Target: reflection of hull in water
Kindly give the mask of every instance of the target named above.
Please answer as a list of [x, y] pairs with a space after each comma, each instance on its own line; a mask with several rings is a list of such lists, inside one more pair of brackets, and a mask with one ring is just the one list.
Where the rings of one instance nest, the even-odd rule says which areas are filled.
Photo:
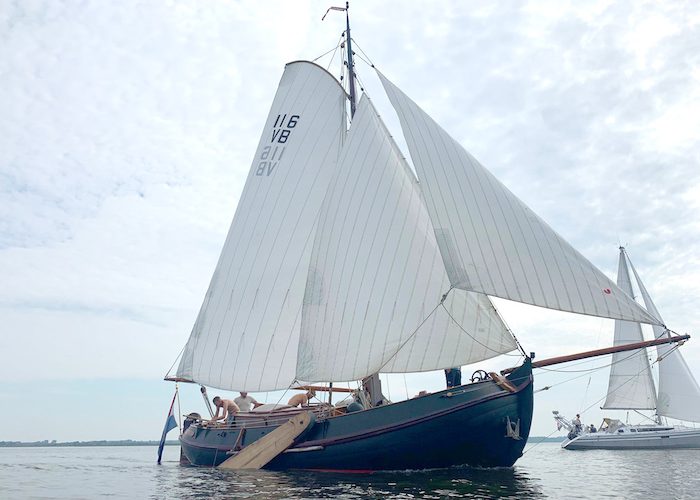
[[700, 429], [696, 429], [680, 427], [661, 427], [657, 428], [646, 426], [627, 426], [614, 433], [601, 432], [584, 434], [563, 442], [561, 446], [565, 449], [570, 450], [601, 449], [661, 449], [700, 448]]
[[[270, 469], [302, 469], [360, 471], [434, 468], [465, 464], [484, 466], [511, 466], [521, 455], [529, 434], [533, 408], [532, 377], [530, 361], [507, 377], [517, 389], [512, 393], [490, 380], [467, 385], [409, 400], [354, 413], [322, 419], [291, 448], [271, 461], [266, 467]], [[180, 438], [183, 452], [193, 465], [214, 466], [224, 461], [239, 440], [240, 429], [207, 428], [193, 423]], [[239, 443], [243, 448], [268, 433], [279, 424], [247, 426]]]

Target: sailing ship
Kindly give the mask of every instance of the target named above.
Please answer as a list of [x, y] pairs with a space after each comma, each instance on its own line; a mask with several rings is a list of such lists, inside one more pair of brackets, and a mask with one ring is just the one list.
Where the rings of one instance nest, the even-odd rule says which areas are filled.
[[[617, 419], [605, 418], [599, 429], [576, 426], [555, 411], [555, 420], [569, 430], [568, 439], [562, 443], [562, 447], [569, 450], [594, 449], [700, 448], [700, 428], [665, 425], [661, 418], [666, 417], [689, 422], [700, 422], [700, 387], [688, 367], [678, 347], [666, 344], [657, 346], [658, 374], [658, 394], [656, 389], [648, 354], [644, 348], [631, 353], [613, 353], [607, 393], [603, 409], [636, 411], [655, 410], [655, 418], [652, 422], [639, 425], [628, 425]], [[624, 247], [620, 246], [617, 285], [632, 297], [634, 293], [629, 269], [631, 269], [647, 310], [657, 318], [661, 317], [647, 290], [628, 256]], [[643, 333], [640, 323], [616, 320], [614, 331], [614, 345], [621, 345], [643, 341]], [[668, 332], [654, 324], [653, 329], [655, 338], [664, 338]]]
[[[165, 378], [233, 391], [262, 392], [329, 383], [362, 381], [355, 403], [346, 406], [327, 403], [311, 406], [314, 418], [311, 426], [266, 461], [265, 468], [358, 471], [434, 468], [457, 465], [510, 466], [520, 457], [528, 437], [533, 413], [532, 363], [491, 302], [491, 296], [574, 313], [661, 325], [660, 321], [635, 302], [536, 215], [379, 70], [377, 74], [399, 119], [415, 171], [411, 168], [366, 92], [356, 100], [354, 60], [346, 5], [347, 26], [342, 45], [346, 54], [347, 89], [327, 70], [306, 60], [286, 64], [217, 266], [175, 374]], [[192, 465], [216, 466], [274, 432], [299, 410], [275, 404], [237, 415], [233, 423], [215, 426], [193, 415], [180, 438], [182, 452]], [[477, 372], [468, 384], [398, 402], [388, 402], [381, 393], [378, 373], [425, 372], [470, 364], [515, 351], [518, 361], [506, 374]]]

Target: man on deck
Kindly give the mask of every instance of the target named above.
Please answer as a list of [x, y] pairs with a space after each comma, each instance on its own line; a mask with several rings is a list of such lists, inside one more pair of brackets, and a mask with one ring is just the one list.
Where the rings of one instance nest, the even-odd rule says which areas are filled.
[[293, 407], [302, 406], [307, 406], [310, 399], [315, 396], [315, 391], [310, 389], [307, 393], [303, 394], [298, 394], [294, 396], [288, 401], [288, 405]]
[[444, 369], [446, 378], [446, 385], [448, 389], [454, 387], [461, 385], [461, 367], [456, 367], [452, 368]]
[[[223, 399], [218, 396], [214, 396], [213, 402], [217, 409], [215, 414], [209, 422], [214, 423], [219, 420], [226, 420], [228, 424], [232, 424], [236, 413], [240, 411], [240, 409], [234, 401]], [[222, 415], [219, 415], [220, 411]]]
[[250, 397], [246, 391], [240, 392], [240, 396], [235, 398], [234, 401], [238, 406], [242, 412], [248, 412], [252, 409], [262, 405], [262, 404], [258, 402], [251, 395]]

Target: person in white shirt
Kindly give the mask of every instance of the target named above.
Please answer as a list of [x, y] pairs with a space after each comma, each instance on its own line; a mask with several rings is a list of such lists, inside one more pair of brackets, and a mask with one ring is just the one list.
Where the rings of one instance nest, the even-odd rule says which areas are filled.
[[262, 404], [258, 402], [251, 396], [249, 396], [247, 392], [240, 392], [240, 396], [235, 398], [234, 401], [240, 409], [240, 411], [247, 412], [251, 411], [252, 408], [256, 408]]
[[576, 417], [572, 420], [572, 424], [573, 424], [577, 433], [580, 433], [582, 429], [582, 425], [579, 414], [576, 414]]

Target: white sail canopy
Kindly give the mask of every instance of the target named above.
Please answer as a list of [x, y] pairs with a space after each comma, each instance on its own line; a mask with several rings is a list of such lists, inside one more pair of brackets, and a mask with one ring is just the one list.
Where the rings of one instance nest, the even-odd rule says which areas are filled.
[[[677, 345], [665, 344], [656, 347], [659, 359], [659, 380], [657, 413], [664, 416], [692, 422], [700, 422], [700, 387], [689, 368]], [[631, 266], [647, 310], [661, 321], [661, 317], [647, 290], [630, 260]], [[660, 327], [653, 325], [655, 339], [669, 334], [669, 332]]]
[[455, 290], [450, 293], [444, 303], [446, 310], [437, 306], [450, 285], [435, 239], [434, 232], [416, 180], [369, 99], [365, 95], [360, 102], [337, 169], [323, 204], [312, 256], [304, 306], [297, 375], [303, 381], [343, 381], [356, 380], [381, 370], [385, 372], [413, 372], [464, 365], [516, 349], [515, 342], [486, 296]]
[[[618, 352], [613, 354], [607, 396], [603, 408], [610, 409], [653, 409], [657, 407], [655, 387], [646, 348], [629, 352]], [[615, 320], [614, 341], [615, 346], [622, 345], [644, 341], [641, 325], [635, 322]], [[629, 295], [633, 297], [633, 290], [623, 248], [621, 248], [619, 259], [617, 285]]]
[[285, 388], [295, 379], [301, 312], [317, 216], [330, 179], [336, 166], [346, 131], [345, 94], [338, 82], [325, 70], [307, 61], [287, 64], [281, 80], [220, 258], [177, 371], [177, 376], [206, 385], [225, 389], [255, 391]]
[[451, 283], [456, 287], [552, 309], [610, 318], [652, 323], [658, 322], [571, 246], [514, 195], [400, 90], [378, 72], [380, 78], [392, 104], [397, 111], [435, 230], [437, 240]]

